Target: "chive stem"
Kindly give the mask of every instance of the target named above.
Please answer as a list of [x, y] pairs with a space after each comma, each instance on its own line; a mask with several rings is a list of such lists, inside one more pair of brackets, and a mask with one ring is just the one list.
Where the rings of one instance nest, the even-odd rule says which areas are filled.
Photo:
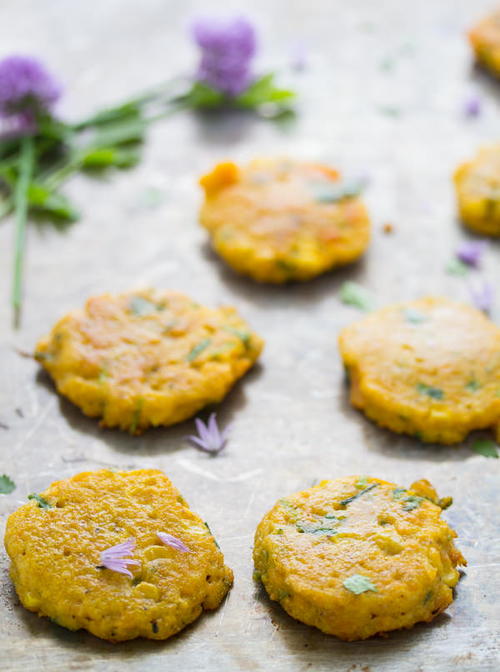
[[22, 301], [24, 253], [28, 207], [28, 192], [34, 168], [34, 145], [32, 136], [27, 135], [22, 139], [19, 160], [19, 176], [16, 184], [14, 196], [15, 226], [15, 235], [14, 270], [12, 296], [12, 304], [14, 311], [14, 328], [19, 328], [20, 322]]

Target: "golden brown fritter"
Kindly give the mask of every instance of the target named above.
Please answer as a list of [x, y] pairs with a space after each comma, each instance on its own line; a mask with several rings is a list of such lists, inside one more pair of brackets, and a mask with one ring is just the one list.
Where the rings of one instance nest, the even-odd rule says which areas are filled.
[[[126, 472], [97, 471], [80, 473], [69, 479], [53, 483], [48, 489], [21, 507], [8, 518], [4, 544], [11, 561], [10, 573], [21, 602], [28, 609], [72, 630], [83, 628], [101, 638], [112, 641], [122, 641], [138, 637], [165, 639], [175, 634], [200, 616], [203, 610], [217, 609], [232, 584], [232, 571], [225, 566], [222, 554], [208, 528], [199, 516], [192, 512], [178, 491], [161, 471], [148, 469]], [[103, 567], [101, 552], [131, 538], [136, 541], [132, 559], [138, 564], [129, 566], [132, 577]], [[172, 534], [189, 549], [184, 552], [161, 542], [157, 533]]]

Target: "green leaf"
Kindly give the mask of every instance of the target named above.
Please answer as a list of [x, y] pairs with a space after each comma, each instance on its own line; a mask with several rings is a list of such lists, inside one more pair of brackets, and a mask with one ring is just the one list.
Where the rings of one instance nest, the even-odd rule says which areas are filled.
[[12, 480], [7, 474], [0, 475], [0, 494], [9, 494], [15, 490], [16, 486], [13, 480]]
[[378, 592], [376, 587], [369, 578], [363, 575], [359, 574], [355, 574], [343, 581], [343, 586], [354, 594], [358, 595], [368, 591]]
[[140, 159], [140, 154], [137, 150], [131, 149], [127, 149], [116, 147], [102, 147], [98, 148], [91, 148], [82, 155], [81, 162], [82, 169], [100, 169], [110, 167], [127, 168], [136, 165]]
[[311, 522], [303, 521], [305, 522], [297, 521], [296, 526], [297, 530], [301, 533], [306, 533], [311, 534], [317, 536], [332, 536], [338, 533], [337, 530], [330, 526], [333, 524], [328, 525], [329, 518], [328, 520], [326, 516], [324, 521]]
[[434, 387], [423, 383], [418, 383], [416, 386], [417, 391], [421, 394], [427, 395], [429, 397], [438, 400], [442, 400], [444, 397], [444, 392], [439, 388]]
[[146, 127], [146, 122], [140, 118], [132, 118], [121, 120], [101, 126], [98, 129], [90, 143], [93, 148], [108, 148], [112, 146], [134, 143], [139, 143], [143, 141]]
[[155, 304], [148, 300], [140, 296], [135, 296], [131, 298], [129, 303], [129, 307], [132, 313], [137, 316], [143, 316], [157, 312], [158, 308]]
[[205, 339], [194, 347], [192, 349], [188, 354], [186, 358], [189, 363], [193, 361], [211, 344], [211, 339]]
[[468, 274], [470, 270], [468, 266], [458, 259], [454, 258], [446, 265], [445, 269], [448, 274], [458, 276], [464, 276]]
[[244, 344], [245, 348], [249, 348], [251, 344], [251, 336], [250, 332], [245, 331], [228, 326], [227, 325], [224, 329], [238, 337], [242, 342]]
[[492, 440], [484, 439], [478, 439], [473, 442], [471, 446], [472, 450], [485, 457], [494, 458], [498, 458], [498, 447], [496, 443]]
[[28, 495], [28, 499], [31, 500], [35, 500], [37, 503], [39, 508], [46, 509], [54, 508], [52, 506], [45, 498], [38, 494], [34, 493]]
[[50, 190], [40, 183], [32, 182], [28, 189], [28, 201], [30, 209], [39, 213], [71, 222], [78, 220], [80, 215], [67, 198], [58, 192]]
[[196, 108], [214, 108], [222, 106], [227, 100], [224, 94], [200, 82], [195, 82], [187, 94], [178, 98], [178, 101], [187, 107]]
[[275, 76], [273, 72], [263, 76], [250, 85], [245, 91], [234, 99], [235, 104], [242, 107], [253, 108], [268, 103], [282, 104], [291, 102], [295, 97], [295, 93], [291, 90], [279, 88], [275, 86], [274, 81]]
[[405, 503], [402, 507], [404, 511], [411, 511], [419, 507], [421, 502], [426, 498], [420, 496], [414, 495], [409, 495], [404, 499]]
[[343, 283], [340, 289], [340, 300], [345, 304], [354, 306], [364, 311], [368, 311], [372, 308], [373, 302], [372, 296], [367, 290], [357, 283], [349, 281]]

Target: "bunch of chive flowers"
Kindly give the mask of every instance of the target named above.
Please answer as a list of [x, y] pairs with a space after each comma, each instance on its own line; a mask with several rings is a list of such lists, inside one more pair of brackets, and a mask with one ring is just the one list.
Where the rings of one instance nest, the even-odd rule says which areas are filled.
[[80, 216], [77, 209], [59, 189], [73, 173], [80, 171], [101, 171], [112, 168], [128, 168], [140, 161], [140, 150], [149, 124], [183, 108], [219, 108], [236, 107], [256, 110], [265, 117], [272, 117], [289, 110], [294, 95], [292, 91], [275, 87], [273, 73], [256, 77], [253, 71], [253, 61], [257, 47], [256, 30], [249, 21], [239, 16], [224, 20], [204, 19], [194, 23], [193, 36], [202, 54], [196, 74], [184, 81], [181, 96], [178, 87], [180, 77], [160, 85], [75, 123], [68, 123], [55, 116], [55, 106], [62, 94], [62, 86], [41, 62], [29, 56], [11, 56], [0, 62], [0, 218], [10, 214], [15, 215], [15, 244], [13, 270], [12, 301], [14, 312], [14, 326], [19, 326], [21, 312], [25, 233], [27, 220], [30, 215], [44, 218], [59, 226], [76, 221]]
[[257, 35], [253, 24], [243, 17], [233, 17], [228, 19], [220, 19], [206, 18], [195, 21], [192, 27], [192, 34], [201, 54], [198, 69], [191, 88], [181, 99], [188, 105], [199, 108], [218, 108], [227, 107], [253, 109], [265, 117], [276, 117], [289, 112], [296, 94], [292, 90], [279, 87], [275, 84], [276, 73], [267, 73], [257, 77], [253, 70], [253, 62], [257, 49]]

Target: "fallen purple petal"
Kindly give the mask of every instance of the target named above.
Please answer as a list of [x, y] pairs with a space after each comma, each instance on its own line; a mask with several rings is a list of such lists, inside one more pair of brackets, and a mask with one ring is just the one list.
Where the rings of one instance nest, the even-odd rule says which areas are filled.
[[211, 18], [198, 19], [193, 26], [193, 36], [202, 53], [196, 79], [206, 85], [231, 97], [235, 97], [247, 89], [253, 79], [251, 68], [251, 62], [256, 50], [256, 32], [254, 26], [245, 17], [234, 17], [223, 20]]
[[140, 561], [125, 557], [132, 554], [135, 549], [135, 545], [136, 543], [134, 538], [131, 538], [126, 541], [111, 547], [101, 552], [100, 557], [100, 566], [109, 570], [129, 576], [131, 578], [133, 577], [132, 573], [126, 568], [129, 566], [138, 566]]
[[162, 532], [158, 532], [157, 535], [162, 543], [182, 552], [191, 552], [189, 548], [179, 539], [171, 534]]
[[480, 266], [482, 257], [488, 246], [488, 242], [480, 240], [482, 241], [469, 241], [462, 243], [456, 252], [456, 257], [464, 263], [470, 266], [476, 267]]
[[476, 96], [472, 96], [464, 103], [464, 113], [467, 118], [477, 118], [481, 113], [481, 100]]
[[186, 437], [194, 444], [201, 449], [212, 454], [217, 454], [223, 449], [227, 442], [228, 427], [221, 431], [218, 426], [215, 413], [212, 413], [209, 418], [208, 423], [205, 424], [201, 419], [197, 418], [195, 420], [196, 427], [198, 432], [198, 436], [192, 435]]
[[478, 309], [488, 313], [490, 312], [493, 306], [494, 298], [494, 289], [492, 283], [486, 281], [482, 281], [476, 285], [471, 285], [470, 290], [472, 299], [474, 304]]

